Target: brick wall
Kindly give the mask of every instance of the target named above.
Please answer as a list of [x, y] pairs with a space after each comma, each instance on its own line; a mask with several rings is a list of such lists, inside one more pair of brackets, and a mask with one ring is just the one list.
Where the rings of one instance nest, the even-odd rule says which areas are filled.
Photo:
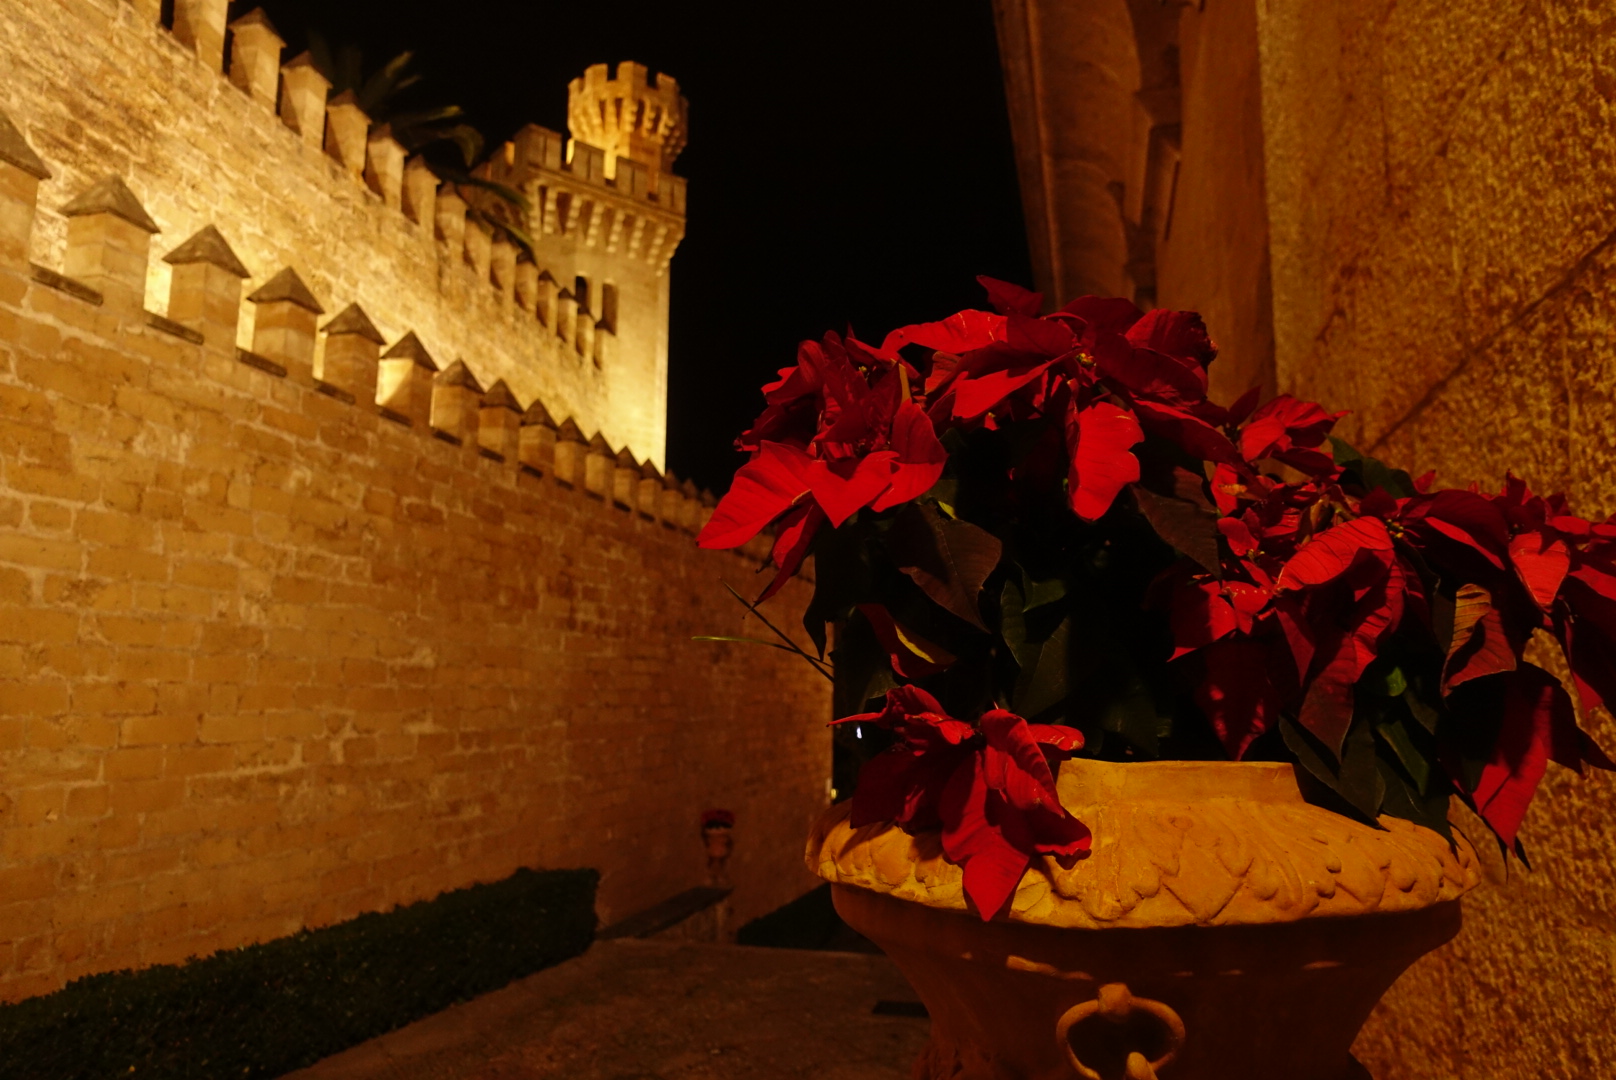
[[[298, 92], [280, 64], [311, 77], [260, 30], [250, 40], [237, 31], [223, 58], [225, 4], [180, 4], [209, 25], [200, 44], [158, 25], [156, 0], [8, 0], [0, 9], [0, 106], [52, 165], [39, 204], [54, 210], [110, 173], [124, 177], [172, 246], [209, 223], [217, 226], [251, 269], [250, 289], [292, 265], [331, 313], [333, 299], [360, 303], [390, 342], [413, 330], [442, 367], [462, 358], [485, 387], [502, 378], [525, 406], [538, 397], [558, 420], [573, 415], [587, 436], [599, 429], [610, 443], [664, 466], [669, 260], [683, 235], [683, 180], [667, 175], [662, 203], [560, 163], [562, 135], [529, 127], [516, 141], [557, 160], [546, 189], [531, 187], [535, 279], [541, 270], [567, 289], [579, 274], [594, 282], [594, 318], [600, 318], [599, 288], [610, 281], [620, 294], [613, 331], [574, 328], [575, 313], [555, 302], [556, 284], [537, 302], [516, 267], [503, 264], [500, 248], [425, 170], [404, 169], [385, 138], [357, 113], [357, 140], [343, 148], [328, 120], [323, 84]], [[55, 266], [65, 252], [66, 232], [62, 219], [48, 214], [33, 234], [33, 258]], [[170, 267], [153, 258], [144, 287], [151, 309], [164, 313]], [[286, 120], [294, 101], [306, 110], [300, 132]], [[247, 345], [253, 312], [243, 310], [241, 344]], [[554, 206], [562, 189], [571, 209], [558, 220]], [[257, 53], [236, 55], [235, 45], [251, 41]], [[557, 87], [534, 87], [534, 93], [565, 93]]]
[[[141, 300], [149, 238], [115, 189], [84, 202], [65, 235], [64, 266], [84, 268], [75, 283], [27, 263], [40, 163], [0, 119], [0, 650], [0, 1000], [41, 993], [81, 974], [165, 961], [279, 936], [505, 875], [520, 866], [591, 866], [601, 869], [600, 915], [610, 921], [706, 879], [697, 815], [713, 805], [737, 812], [733, 912], [737, 924], [791, 899], [810, 885], [799, 851], [810, 818], [827, 802], [828, 687], [808, 666], [774, 650], [691, 641], [692, 634], [759, 634], [719, 583], [755, 590], [758, 546], [741, 555], [695, 550], [702, 503], [576, 443], [507, 442], [501, 459], [485, 438], [500, 409], [448, 409], [460, 387], [434, 385], [432, 412], [390, 419], [353, 390], [375, 375], [378, 347], [364, 332], [325, 336], [324, 355], [350, 358], [322, 392], [307, 373], [317, 336], [294, 302], [261, 302], [253, 344], [291, 372], [277, 377], [236, 347], [237, 279], [219, 250], [174, 270], [168, 308], [185, 321], [150, 318]], [[808, 588], [796, 582], [782, 595], [779, 618], [792, 625]]]

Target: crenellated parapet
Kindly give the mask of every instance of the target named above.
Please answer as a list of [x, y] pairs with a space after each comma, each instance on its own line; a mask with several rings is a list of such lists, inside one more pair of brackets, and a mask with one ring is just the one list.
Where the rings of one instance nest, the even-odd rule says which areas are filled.
[[687, 139], [688, 102], [680, 92], [677, 81], [666, 74], [650, 73], [644, 65], [624, 61], [610, 75], [606, 64], [593, 65], [569, 84], [568, 124], [574, 138], [603, 151], [605, 175], [616, 178], [625, 159], [648, 169], [652, 191], [658, 189], [661, 176], [669, 174]]
[[[108, 308], [141, 309], [203, 335], [222, 324], [229, 289], [239, 285], [241, 339], [232, 346], [301, 380], [316, 380], [326, 338], [310, 327], [328, 316], [300, 301], [332, 295], [361, 310], [387, 351], [409, 335], [464, 363], [479, 386], [503, 385], [524, 414], [537, 396], [660, 467], [666, 430], [668, 267], [685, 231], [685, 180], [669, 171], [685, 139], [686, 104], [673, 80], [631, 63], [592, 66], [570, 89], [571, 138], [531, 124], [494, 152], [477, 174], [524, 193], [526, 210], [441, 180], [348, 92], [336, 94], [308, 53], [286, 57], [285, 40], [261, 9], [229, 21], [225, 0], [139, 0], [64, 8], [53, 0], [17, 0], [0, 11], [0, 69], [8, 70], [8, 106], [23, 128], [0, 131], [0, 160], [21, 159], [14, 201], [43, 182], [54, 216], [31, 242], [62, 263], [64, 280], [98, 295]], [[390, 413], [430, 429], [431, 389], [417, 390], [410, 367], [383, 356], [379, 387]], [[153, 251], [152, 237], [199, 236], [212, 251], [231, 235], [240, 278], [207, 252]], [[28, 233], [12, 220], [0, 220], [0, 256], [30, 256]], [[292, 267], [305, 296], [265, 294]], [[141, 161], [139, 176], [108, 177], [112, 161]], [[45, 54], [26, 44], [47, 37], [76, 45]], [[49, 171], [30, 148], [25, 130], [53, 161]], [[491, 218], [521, 226], [510, 233], [484, 223]], [[333, 358], [333, 372], [351, 361], [346, 353]], [[144, 222], [126, 211], [143, 203]]]
[[[314, 393], [384, 421], [376, 429], [397, 439], [427, 438], [459, 448], [462, 467], [503, 483], [540, 478], [594, 497], [605, 507], [694, 533], [705, 523], [717, 501], [622, 447], [615, 447], [598, 431], [587, 439], [574, 416], [557, 423], [550, 409], [537, 397], [524, 405], [503, 378], [484, 388], [464, 359], [441, 367], [413, 330], [390, 343], [358, 301], [319, 297], [295, 266], [254, 269], [241, 258], [220, 229], [208, 224], [160, 256], [170, 270], [166, 316], [146, 308], [147, 261], [159, 228], [123, 178], [111, 174], [59, 207], [69, 226], [61, 271], [29, 261], [30, 237], [39, 214], [37, 185], [51, 172], [6, 115], [0, 112], [0, 302], [27, 296], [27, 288], [64, 298], [54, 318], [71, 326], [75, 310], [95, 333], [116, 338], [158, 334], [191, 351], [194, 375], [262, 393], [286, 405]], [[589, 314], [564, 291], [576, 341], [588, 332]], [[250, 312], [250, 347], [240, 347], [243, 312]], [[768, 549], [755, 545], [746, 553], [760, 559]], [[535, 274], [526, 291], [543, 293]], [[243, 297], [245, 282], [264, 281]], [[328, 304], [341, 309], [327, 319]]]

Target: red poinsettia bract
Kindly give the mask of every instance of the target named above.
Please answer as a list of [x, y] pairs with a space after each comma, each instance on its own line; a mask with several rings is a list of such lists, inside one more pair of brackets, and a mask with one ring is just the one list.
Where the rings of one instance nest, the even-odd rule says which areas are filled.
[[984, 713], [975, 726], [948, 716], [932, 695], [912, 685], [890, 690], [882, 711], [846, 717], [836, 723], [872, 723], [895, 733], [897, 742], [864, 766], [853, 800], [851, 824], [855, 827], [890, 821], [912, 832], [941, 826], [943, 849], [948, 858], [963, 867], [964, 889], [985, 921], [1006, 907], [1032, 860], [1039, 854], [1071, 859], [1090, 849], [1090, 831], [1060, 804], [1049, 759], [1064, 760], [1083, 746], [1082, 733], [1067, 727], [1033, 724], [1002, 709]]

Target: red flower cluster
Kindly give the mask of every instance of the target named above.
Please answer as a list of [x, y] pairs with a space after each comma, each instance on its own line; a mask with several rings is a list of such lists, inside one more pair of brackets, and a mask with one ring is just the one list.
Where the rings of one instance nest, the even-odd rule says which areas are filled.
[[[780, 571], [760, 598], [768, 599], [798, 570], [821, 523], [838, 527], [860, 509], [887, 510], [922, 495], [941, 477], [947, 457], [938, 437], [951, 427], [989, 426], [1040, 416], [1062, 416], [1067, 450], [1070, 507], [1090, 522], [1106, 514], [1121, 489], [1139, 478], [1139, 463], [1130, 450], [1152, 430], [1236, 462], [1239, 456], [1216, 428], [1229, 414], [1206, 399], [1207, 367], [1216, 354], [1198, 314], [1157, 310], [1146, 315], [1126, 301], [1088, 297], [1044, 318], [1035, 317], [1041, 297], [1008, 284], [983, 279], [1003, 313], [965, 311], [943, 321], [893, 330], [878, 349], [831, 333], [821, 343], [803, 342], [795, 365], [762, 390], [769, 406], [736, 445], [752, 454], [697, 540], [703, 548], [735, 548], [778, 520], [773, 559]], [[935, 351], [926, 379], [898, 353], [907, 344]]]
[[883, 711], [846, 717], [836, 723], [872, 723], [895, 733], [897, 741], [865, 766], [854, 797], [850, 824], [854, 827], [890, 821], [912, 831], [941, 827], [944, 854], [963, 867], [965, 890], [985, 920], [1006, 906], [1035, 853], [1071, 859], [1090, 849], [1090, 832], [1059, 803], [1049, 759], [1064, 760], [1083, 746], [1083, 735], [1072, 728], [1029, 723], [1004, 709], [988, 711], [974, 726], [948, 716], [935, 698], [915, 686], [889, 690]]
[[[1260, 405], [1255, 389], [1227, 408], [1207, 400], [1207, 368], [1217, 355], [1198, 314], [1139, 310], [1127, 301], [1085, 297], [1041, 318], [1039, 295], [983, 278], [997, 312], [972, 311], [894, 331], [877, 347], [833, 334], [801, 346], [796, 364], [764, 389], [768, 407], [736, 444], [751, 455], [698, 539], [705, 548], [735, 547], [776, 523], [771, 595], [800, 568], [821, 526], [862, 528], [870, 546], [940, 609], [938, 645], [898, 622], [885, 596], [842, 597], [827, 619], [857, 620], [897, 681], [999, 678], [959, 699], [1019, 704], [1024, 682], [1065, 664], [1037, 660], [1048, 641], [1029, 638], [1032, 576], [1010, 549], [1027, 522], [969, 522], [933, 490], [950, 465], [946, 448], [996, 440], [1023, 448], [1017, 464], [999, 464], [1005, 483], [1055, 492], [1095, 536], [1122, 514], [1140, 514], [1180, 558], [1151, 587], [1173, 633], [1172, 669], [1189, 676], [1197, 704], [1233, 759], [1275, 727], [1301, 762], [1300, 731], [1323, 748], [1315, 776], [1347, 760], [1349, 734], [1388, 743], [1424, 798], [1430, 758], [1509, 844], [1548, 762], [1614, 767], [1577, 725], [1571, 697], [1554, 676], [1523, 659], [1532, 639], [1559, 642], [1585, 707], [1616, 700], [1616, 518], [1595, 525], [1511, 478], [1500, 494], [1434, 489], [1327, 441], [1341, 414], [1283, 395]], [[1035, 724], [997, 708], [969, 723], [950, 717], [927, 691], [907, 684], [889, 692], [884, 711], [847, 718], [892, 730], [899, 744], [866, 765], [854, 802], [854, 824], [891, 820], [909, 829], [942, 827], [945, 852], [966, 865], [966, 887], [986, 918], [1000, 909], [1037, 853], [1074, 857], [1087, 848], [1088, 832], [1057, 803], [1050, 764], [1083, 746], [1075, 729]], [[1387, 734], [1372, 708], [1404, 709], [1420, 740]], [[1477, 753], [1475, 709], [1495, 709], [1496, 732]], [[1076, 691], [1066, 688], [1022, 710], [1039, 717]], [[1089, 572], [1065, 569], [1045, 605]], [[1149, 443], [1153, 477], [1141, 480], [1140, 444]], [[987, 588], [1015, 604], [978, 606]], [[1379, 813], [1377, 794], [1360, 811]], [[1154, 477], [1165, 460], [1173, 479]]]

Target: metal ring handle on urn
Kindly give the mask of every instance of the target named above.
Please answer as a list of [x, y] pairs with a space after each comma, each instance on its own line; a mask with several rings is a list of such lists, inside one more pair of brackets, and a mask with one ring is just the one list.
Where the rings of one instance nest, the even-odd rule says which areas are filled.
[[1176, 1057], [1185, 1040], [1185, 1027], [1181, 1018], [1172, 1008], [1161, 1002], [1133, 996], [1125, 984], [1111, 983], [1100, 987], [1094, 1000], [1083, 1002], [1066, 1011], [1057, 1022], [1056, 1037], [1076, 1074], [1084, 1080], [1106, 1080], [1099, 1073], [1081, 1061], [1072, 1047], [1069, 1035], [1072, 1028], [1083, 1020], [1096, 1016], [1115, 1023], [1120, 1022], [1136, 1011], [1142, 1011], [1156, 1018], [1166, 1030], [1168, 1046], [1161, 1056], [1153, 1060], [1147, 1060], [1142, 1053], [1134, 1052], [1128, 1055], [1124, 1080], [1156, 1080], [1157, 1073]]

